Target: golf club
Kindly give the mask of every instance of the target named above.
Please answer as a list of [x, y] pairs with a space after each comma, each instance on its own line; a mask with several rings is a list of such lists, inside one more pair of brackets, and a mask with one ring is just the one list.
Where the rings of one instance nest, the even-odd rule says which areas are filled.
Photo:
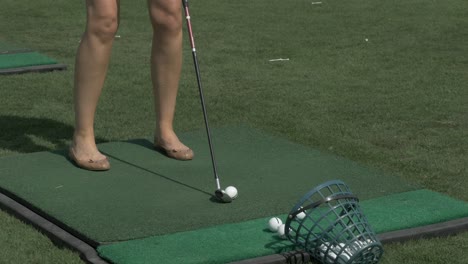
[[211, 133], [209, 128], [206, 108], [201, 82], [199, 67], [196, 51], [192, 29], [190, 17], [188, 0], [182, 0], [184, 10], [186, 18], [187, 26], [193, 58], [197, 80], [199, 92], [203, 113], [206, 130], [211, 158], [216, 185], [215, 197], [221, 201], [227, 203], [232, 202], [233, 198], [228, 195], [221, 187], [220, 182], [217, 171], [217, 168], [214, 155], [211, 137]]

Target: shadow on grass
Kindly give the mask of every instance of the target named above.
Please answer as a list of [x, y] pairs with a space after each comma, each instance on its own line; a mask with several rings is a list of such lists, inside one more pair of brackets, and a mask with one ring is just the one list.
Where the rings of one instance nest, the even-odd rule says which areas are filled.
[[[67, 148], [70, 143], [73, 133], [73, 126], [47, 118], [40, 118], [16, 116], [10, 116], [0, 115], [0, 148], [21, 153], [25, 153], [54, 150]], [[96, 142], [104, 142], [104, 140], [97, 138]]]

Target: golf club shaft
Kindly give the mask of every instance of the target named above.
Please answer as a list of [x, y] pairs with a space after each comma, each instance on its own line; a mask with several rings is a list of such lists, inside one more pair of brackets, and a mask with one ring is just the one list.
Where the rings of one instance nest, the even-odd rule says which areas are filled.
[[205, 124], [209, 147], [212, 163], [214, 175], [216, 182], [216, 186], [219, 191], [221, 188], [216, 166], [213, 148], [212, 144], [211, 133], [209, 128], [208, 119], [202, 87], [201, 82], [199, 66], [196, 51], [194, 39], [192, 30], [190, 14], [189, 9], [188, 0], [182, 0], [184, 10], [186, 18], [188, 31], [195, 69], [197, 80], [199, 92], [203, 113], [204, 120]]

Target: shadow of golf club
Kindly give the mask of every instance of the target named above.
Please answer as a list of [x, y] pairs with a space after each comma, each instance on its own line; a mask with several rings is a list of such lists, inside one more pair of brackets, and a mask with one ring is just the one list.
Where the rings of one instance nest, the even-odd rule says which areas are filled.
[[178, 184], [190, 189], [206, 194], [210, 196], [210, 201], [215, 202], [219, 202], [213, 194], [205, 191], [201, 189], [195, 187], [184, 183], [173, 179], [169, 177], [156, 172], [143, 167], [129, 162], [121, 159], [111, 154], [101, 151], [102, 153], [111, 158], [119, 161], [130, 166], [134, 167], [149, 173], [160, 177], [171, 182]]
[[[161, 154], [162, 155], [167, 157], [166, 153], [163, 151], [159, 149], [155, 149], [150, 141], [146, 139], [134, 139], [132, 140], [126, 141], [126, 142], [138, 145], [139, 146], [152, 150]], [[154, 173], [171, 181], [182, 184], [183, 185], [198, 191], [200, 191], [211, 196], [209, 200], [214, 203], [218, 203], [223, 204], [225, 203], [221, 201], [213, 194], [207, 192], [185, 184], [169, 178], [169, 177], [162, 175], [159, 174], [152, 171], [146, 170], [149, 172]]]

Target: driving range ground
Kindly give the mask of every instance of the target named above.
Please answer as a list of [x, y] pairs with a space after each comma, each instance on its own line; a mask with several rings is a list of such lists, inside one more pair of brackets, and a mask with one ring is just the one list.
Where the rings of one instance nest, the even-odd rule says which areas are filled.
[[424, 234], [445, 234], [467, 228], [468, 204], [429, 190], [422, 189], [396, 176], [366, 167], [349, 160], [322, 152], [246, 127], [226, 127], [213, 130], [214, 145], [223, 187], [234, 184], [239, 190], [239, 198], [231, 204], [220, 204], [213, 197], [215, 187], [204, 130], [181, 134], [181, 139], [194, 149], [197, 158], [188, 162], [175, 161], [154, 150], [150, 141], [145, 139], [100, 144], [99, 149], [110, 158], [112, 169], [106, 172], [90, 172], [77, 168], [66, 157], [66, 151], [42, 152], [0, 158], [0, 188], [3, 194], [0, 200], [3, 206], [81, 252], [87, 261], [93, 263], [221, 263], [254, 260], [258, 263], [279, 263], [294, 255], [288, 252], [294, 249], [290, 243], [265, 230], [267, 219], [272, 216], [285, 216], [300, 197], [315, 186], [330, 179], [340, 179], [347, 183], [360, 199], [363, 210], [375, 230], [384, 241], [400, 240]]

